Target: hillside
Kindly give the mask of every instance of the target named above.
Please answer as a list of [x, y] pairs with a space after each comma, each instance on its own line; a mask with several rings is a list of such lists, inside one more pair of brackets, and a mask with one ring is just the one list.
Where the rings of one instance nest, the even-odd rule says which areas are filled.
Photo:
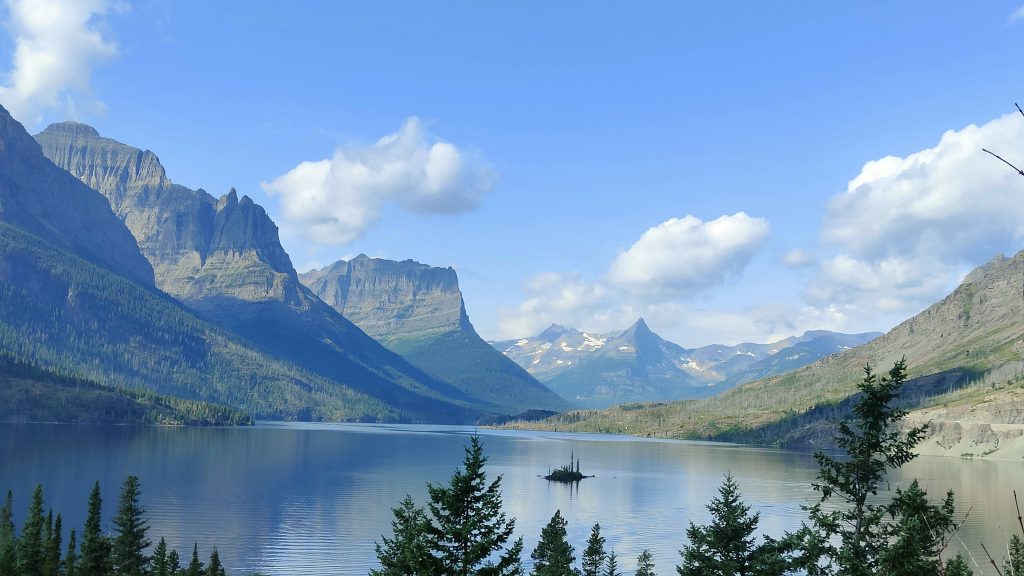
[[454, 269], [433, 267], [409, 260], [398, 262], [361, 255], [348, 261], [339, 261], [326, 267], [300, 275], [300, 280], [327, 303], [370, 335], [426, 373], [453, 386], [481, 405], [501, 414], [516, 414], [532, 410], [565, 410], [570, 404], [489, 345], [477, 334], [468, 316]]
[[[671, 437], [746, 440], [755, 438], [763, 442], [801, 446], [800, 429], [842, 413], [835, 408], [855, 391], [865, 363], [884, 371], [902, 356], [907, 358], [911, 376], [917, 380], [908, 384], [909, 391], [922, 385], [930, 396], [975, 383], [987, 384], [1000, 380], [1014, 383], [1024, 348], [1024, 250], [1011, 258], [998, 257], [970, 273], [956, 290], [936, 304], [869, 343], [827, 357], [801, 369], [749, 383], [712, 398], [696, 401], [626, 406], [604, 411], [588, 411], [565, 414], [549, 420], [545, 426], [561, 429], [618, 432]], [[1024, 409], [1024, 405], [1007, 409], [1010, 414]], [[991, 410], [993, 423], [1002, 419]]]

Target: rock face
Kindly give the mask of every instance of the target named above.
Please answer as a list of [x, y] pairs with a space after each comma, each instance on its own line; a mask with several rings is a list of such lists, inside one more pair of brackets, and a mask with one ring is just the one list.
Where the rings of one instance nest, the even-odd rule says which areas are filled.
[[126, 223], [155, 272], [156, 286], [224, 327], [254, 342], [273, 355], [372, 396], [397, 409], [433, 413], [436, 421], [462, 421], [483, 409], [459, 390], [426, 374], [377, 343], [302, 285], [279, 240], [277, 228], [262, 208], [245, 196], [239, 198], [234, 190], [216, 200], [206, 192], [172, 184], [155, 154], [100, 136], [92, 127], [67, 122], [50, 126], [36, 137], [48, 158], [107, 197], [115, 213]]
[[475, 400], [503, 414], [517, 414], [530, 410], [562, 410], [569, 407], [568, 403], [481, 339], [469, 320], [454, 269], [433, 267], [409, 260], [398, 262], [361, 255], [349, 261], [340, 261], [321, 269], [301, 274], [300, 279], [321, 298], [369, 334], [426, 372], [450, 384]]
[[88, 260], [105, 266], [111, 270], [146, 285], [153, 286], [153, 269], [141, 255], [135, 240], [125, 226], [111, 213], [109, 205], [102, 196], [54, 165], [43, 156], [40, 147], [17, 121], [0, 106], [0, 220], [41, 237]]
[[410, 260], [398, 262], [359, 255], [349, 261], [342, 260], [319, 270], [313, 270], [301, 275], [300, 280], [323, 300], [374, 338], [386, 344], [405, 339], [416, 339], [461, 330], [472, 330], [466, 312], [456, 273], [452, 268], [433, 267]]
[[495, 347], [561, 395], [588, 407], [601, 408], [622, 403], [678, 400], [704, 397], [765, 375], [776, 374], [810, 363], [817, 359], [861, 344], [879, 335], [874, 333], [848, 335], [822, 331], [814, 331], [768, 344], [743, 343], [735, 346], [711, 345], [694, 349], [685, 349], [658, 336], [640, 319], [630, 329], [604, 334], [586, 333], [554, 324], [535, 337], [491, 343]]

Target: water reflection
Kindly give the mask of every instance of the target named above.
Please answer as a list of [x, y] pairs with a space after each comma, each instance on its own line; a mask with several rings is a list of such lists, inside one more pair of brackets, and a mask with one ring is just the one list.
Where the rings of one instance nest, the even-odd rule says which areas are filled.
[[[187, 554], [194, 541], [216, 546], [233, 575], [262, 571], [275, 575], [364, 574], [374, 565], [373, 541], [390, 532], [391, 510], [407, 492], [420, 504], [426, 503], [426, 482], [445, 483], [462, 459], [466, 436], [475, 430], [467, 427], [267, 424], [251, 429], [194, 429], [0, 424], [0, 487], [15, 490], [17, 520], [21, 521], [34, 483], [43, 482], [48, 504], [64, 514], [65, 526], [82, 526], [86, 497], [94, 479], [102, 482], [108, 520], [112, 515], [120, 482], [129, 474], [140, 475], [153, 534], [166, 536], [168, 544]], [[816, 500], [810, 486], [818, 468], [811, 455], [710, 443], [688, 443], [586, 435], [483, 431], [489, 474], [503, 474], [505, 513], [517, 518], [517, 533], [525, 537], [527, 554], [536, 544], [541, 528], [558, 508], [569, 521], [569, 537], [580, 555], [591, 526], [598, 521], [627, 573], [642, 549], [651, 548], [660, 574], [673, 574], [687, 521], [708, 522], [706, 503], [715, 496], [723, 475], [730, 472], [740, 485], [746, 502], [761, 513], [761, 531], [776, 537], [798, 526], [803, 517], [799, 506]], [[953, 487], [961, 510], [974, 506], [962, 535], [968, 543], [1001, 542], [1005, 531], [1017, 525], [1012, 508], [1012, 488], [1024, 488], [1022, 463], [920, 458], [892, 482], [903, 487], [915, 475], [936, 499]], [[548, 482], [537, 476], [564, 461], [570, 451], [581, 457], [589, 478], [575, 486]]]

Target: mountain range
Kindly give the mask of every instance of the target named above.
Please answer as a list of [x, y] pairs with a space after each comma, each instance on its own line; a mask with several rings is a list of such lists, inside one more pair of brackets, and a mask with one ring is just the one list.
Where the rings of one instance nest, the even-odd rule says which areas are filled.
[[843, 334], [825, 331], [813, 331], [767, 344], [711, 345], [693, 349], [686, 349], [662, 338], [652, 331], [642, 318], [628, 329], [604, 334], [593, 334], [554, 324], [534, 337], [490, 343], [562, 396], [589, 408], [603, 408], [618, 404], [700, 398], [716, 394], [739, 384], [769, 375], [779, 374], [810, 363], [818, 359], [868, 342], [881, 333]]
[[1024, 456], [1024, 250], [1010, 258], [999, 256], [972, 271], [951, 294], [872, 341], [819, 360], [802, 368], [750, 382], [708, 399], [570, 413], [530, 427], [555, 427], [561, 430], [582, 430], [763, 443], [801, 449], [830, 447], [836, 420], [848, 415], [866, 364], [880, 374], [905, 357], [911, 378], [904, 387], [901, 403], [910, 410], [909, 423], [929, 423], [929, 435], [921, 448], [934, 454]]

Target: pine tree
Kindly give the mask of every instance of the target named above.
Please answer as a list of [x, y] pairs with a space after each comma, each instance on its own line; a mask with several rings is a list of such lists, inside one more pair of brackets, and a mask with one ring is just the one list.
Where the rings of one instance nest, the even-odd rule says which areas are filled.
[[167, 576], [180, 576], [182, 571], [180, 561], [180, 556], [176, 549], [172, 549], [168, 554], [167, 565]]
[[134, 475], [128, 477], [123, 483], [117, 516], [113, 520], [115, 536], [111, 548], [111, 556], [115, 576], [144, 576], [147, 572], [149, 560], [145, 553], [151, 542], [145, 537], [149, 528], [144, 516], [145, 512], [139, 501], [140, 491], [138, 478]]
[[62, 519], [59, 513], [54, 520], [51, 512], [48, 516], [45, 542], [44, 546], [45, 550], [43, 572], [47, 576], [59, 576], [61, 564], [62, 524]]
[[204, 564], [199, 560], [197, 543], [194, 543], [194, 547], [190, 563], [185, 570], [185, 576], [203, 576], [204, 570]]
[[[516, 541], [510, 548], [504, 549], [514, 531], [515, 519], [507, 519], [501, 508], [500, 475], [489, 484], [483, 469], [487, 459], [484, 455], [479, 437], [474, 435], [465, 451], [464, 470], [456, 470], [447, 487], [428, 483], [429, 507], [433, 521], [429, 529], [431, 551], [440, 564], [443, 573], [459, 576], [484, 575], [509, 576], [520, 569], [521, 541]], [[498, 553], [498, 564], [494, 564], [488, 559]]]
[[1007, 549], [1008, 553], [1004, 561], [1003, 573], [1008, 576], [1024, 576], [1024, 540], [1019, 536], [1015, 534], [1010, 539]]
[[650, 550], [644, 549], [637, 559], [637, 570], [634, 576], [655, 576], [654, 568], [655, 568]]
[[[973, 571], [965, 558], [961, 554], [957, 554], [957, 556], [947, 561], [943, 572], [943, 576], [973, 576]], [[1004, 576], [1015, 576], [1021, 573], [1008, 572], [1010, 573], [1004, 573]]]
[[0, 576], [16, 576], [17, 564], [16, 550], [15, 527], [13, 520], [13, 501], [12, 492], [8, 490], [3, 506], [0, 510]]
[[217, 549], [214, 547], [209, 560], [206, 571], [206, 576], [226, 576], [225, 571], [221, 563]]
[[37, 484], [33, 492], [27, 518], [24, 522], [18, 542], [18, 572], [24, 576], [43, 576], [43, 567], [45, 556], [44, 536], [45, 524], [43, 513], [43, 492], [41, 484]]
[[13, 543], [0, 551], [0, 576], [18, 576], [17, 567], [17, 561], [16, 550]]
[[888, 542], [879, 553], [879, 564], [888, 576], [905, 576], [938, 575], [942, 565], [939, 556], [946, 537], [956, 529], [954, 517], [954, 499], [951, 490], [941, 505], [937, 506], [929, 504], [926, 493], [915, 478], [906, 490], [898, 489], [887, 510], [892, 519], [885, 531], [888, 535]]
[[76, 576], [77, 572], [77, 554], [76, 550], [77, 544], [76, 539], [77, 537], [75, 528], [70, 532], [67, 550], [63, 562], [64, 572], [64, 576]]
[[689, 543], [681, 552], [683, 560], [677, 571], [680, 576], [742, 576], [782, 574], [771, 570], [770, 566], [778, 564], [775, 543], [769, 539], [756, 546], [754, 533], [759, 522], [759, 513], [750, 514], [750, 507], [742, 502], [738, 486], [730, 473], [719, 488], [719, 494], [707, 507], [713, 517], [710, 525], [698, 526], [691, 522], [686, 532]]
[[165, 540], [162, 536], [153, 552], [151, 563], [151, 572], [152, 576], [174, 576], [168, 573], [168, 552]]
[[604, 548], [605, 543], [605, 539], [600, 533], [600, 525], [595, 522], [582, 557], [582, 572], [583, 576], [600, 576], [607, 555]]
[[382, 569], [369, 571], [371, 576], [424, 576], [439, 573], [438, 562], [431, 554], [431, 541], [429, 535], [430, 523], [423, 509], [416, 506], [411, 496], [407, 495], [398, 507], [393, 509], [394, 520], [392, 520], [393, 538], [382, 537], [383, 544], [379, 543], [375, 544], [376, 554]]
[[534, 563], [532, 576], [579, 576], [579, 572], [573, 568], [574, 558], [574, 549], [568, 542], [566, 528], [567, 522], [562, 516], [559, 509], [554, 515], [546, 526], [542, 528], [540, 540], [531, 557]]
[[78, 576], [108, 576], [110, 569], [109, 559], [110, 551], [108, 539], [101, 533], [101, 515], [102, 501], [99, 482], [97, 480], [89, 497], [88, 512], [82, 535], [81, 554], [78, 570]]
[[[896, 426], [906, 415], [906, 411], [893, 406], [900, 388], [907, 378], [905, 359], [894, 364], [887, 377], [878, 378], [867, 365], [864, 378], [859, 385], [860, 395], [853, 407], [853, 422], [840, 422], [835, 442], [849, 457], [836, 460], [821, 452], [814, 454], [820, 469], [814, 489], [820, 492], [820, 502], [806, 509], [811, 523], [795, 535], [803, 554], [799, 561], [810, 576], [826, 575], [867, 576], [883, 573], [882, 561], [891, 538], [884, 519], [891, 509], [888, 505], [872, 503], [869, 498], [876, 495], [884, 483], [888, 470], [901, 467], [916, 456], [912, 450], [923, 437], [925, 427], [914, 427], [902, 433]], [[833, 498], [849, 505], [827, 510], [822, 506]]]
[[602, 576], [622, 576], [622, 573], [619, 571], [617, 563], [617, 557], [613, 549], [608, 555]]

